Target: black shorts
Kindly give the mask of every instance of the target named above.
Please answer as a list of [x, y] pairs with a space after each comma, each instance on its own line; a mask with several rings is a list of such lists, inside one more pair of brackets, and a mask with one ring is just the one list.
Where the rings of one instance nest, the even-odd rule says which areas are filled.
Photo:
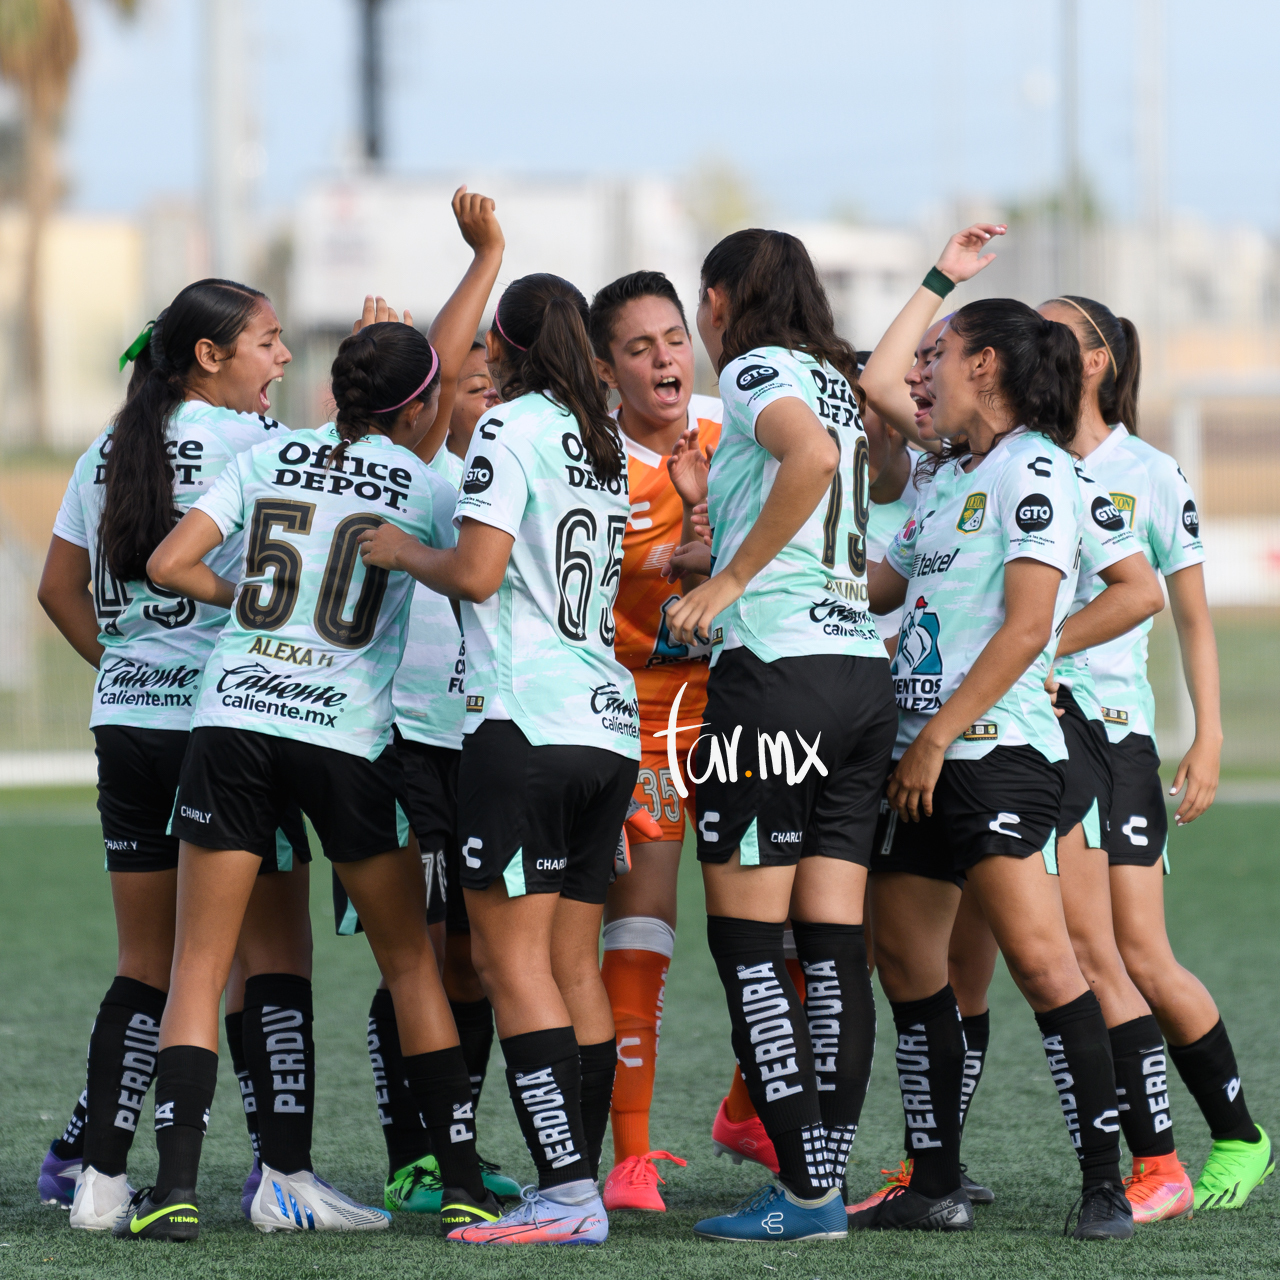
[[[169, 831], [185, 753], [190, 737], [189, 731], [158, 730], [129, 726], [104, 725], [93, 728], [98, 766], [98, 805], [104, 838], [106, 869], [110, 872], [143, 872], [171, 870], [178, 866], [179, 837]], [[287, 806], [275, 813], [276, 823], [272, 856], [264, 856], [262, 872], [291, 871], [295, 861], [309, 864], [311, 857], [305, 824], [296, 806]]]
[[802, 856], [827, 856], [868, 866], [885, 773], [898, 723], [887, 659], [826, 654], [781, 658], [767, 664], [744, 646], [723, 652], [710, 673], [704, 731], [693, 754], [692, 776], [697, 786], [697, 853], [700, 861], [723, 863], [739, 848], [741, 865], [794, 866]]
[[1056, 874], [1056, 829], [1061, 810], [1066, 762], [1051, 763], [1031, 745], [999, 746], [977, 760], [944, 760], [933, 798], [934, 819], [943, 827], [955, 871], [963, 873], [990, 855], [1026, 858], [1039, 851], [1050, 874]]
[[[393, 740], [403, 768], [409, 822], [418, 843], [426, 883], [427, 923], [433, 925], [448, 921], [449, 932], [469, 932], [462, 892], [457, 880], [456, 799], [458, 762], [462, 752], [405, 739], [397, 728], [393, 728]], [[336, 932], [349, 936], [363, 929], [335, 870], [332, 885]]]
[[278, 807], [294, 804], [312, 820], [327, 858], [335, 862], [354, 862], [404, 847], [408, 837], [403, 770], [394, 745], [389, 744], [374, 762], [331, 748], [243, 729], [204, 725], [192, 731], [183, 767], [172, 827], [174, 835], [194, 845], [211, 850], [243, 849], [268, 859], [275, 854], [275, 814]]
[[1110, 865], [1152, 866], [1163, 858], [1167, 872], [1168, 815], [1164, 787], [1159, 775], [1160, 758], [1151, 736], [1131, 733], [1118, 743], [1110, 744], [1110, 761], [1113, 780], [1113, 792], [1110, 810], [1110, 826], [1106, 846]]
[[[922, 815], [919, 822], [903, 821], [883, 795], [880, 802], [872, 855], [867, 869], [872, 873], [902, 873], [950, 882], [962, 888], [964, 878], [956, 872], [943, 826], [937, 818]], [[897, 762], [891, 762], [889, 769], [890, 777]]]
[[488, 720], [465, 737], [458, 777], [458, 839], [462, 863], [460, 881], [468, 889], [483, 890], [502, 877], [510, 896], [550, 892], [584, 903], [604, 904], [613, 868], [618, 841], [638, 772], [639, 762], [598, 747], [562, 745], [532, 746], [513, 720]]
[[1057, 827], [1059, 834], [1067, 834], [1078, 824], [1082, 824], [1087, 848], [1105, 849], [1112, 802], [1112, 782], [1109, 745], [1104, 723], [1085, 717], [1067, 685], [1058, 688], [1057, 706], [1065, 712], [1059, 720], [1069, 755], [1065, 777], [1062, 806]]

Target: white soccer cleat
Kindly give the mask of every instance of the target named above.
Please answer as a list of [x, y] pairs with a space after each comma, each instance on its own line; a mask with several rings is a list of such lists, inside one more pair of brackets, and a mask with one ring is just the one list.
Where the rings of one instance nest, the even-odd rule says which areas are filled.
[[286, 1176], [263, 1164], [261, 1174], [261, 1182], [249, 1210], [249, 1220], [260, 1232], [295, 1231], [364, 1231], [386, 1229], [390, 1224], [390, 1214], [384, 1210], [359, 1204], [308, 1170]]
[[70, 1227], [94, 1231], [110, 1231], [134, 1194], [134, 1189], [128, 1184], [127, 1173], [111, 1177], [103, 1174], [91, 1166], [85, 1165], [76, 1180], [75, 1191], [69, 1219]]

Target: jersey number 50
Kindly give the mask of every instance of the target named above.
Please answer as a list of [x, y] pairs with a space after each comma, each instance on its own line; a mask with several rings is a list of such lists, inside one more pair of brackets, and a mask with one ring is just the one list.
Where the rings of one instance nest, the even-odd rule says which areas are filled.
[[[260, 499], [255, 505], [250, 524], [245, 567], [246, 579], [264, 579], [269, 568], [274, 571], [270, 585], [246, 585], [240, 592], [235, 606], [237, 619], [247, 631], [276, 631], [287, 623], [297, 605], [303, 565], [301, 552], [290, 542], [274, 536], [276, 528], [304, 537], [311, 533], [315, 504], [277, 499]], [[386, 570], [369, 566], [350, 620], [343, 617], [355, 570], [360, 561], [357, 542], [360, 534], [383, 523], [380, 517], [369, 514], [348, 515], [335, 527], [319, 590], [313, 622], [319, 637], [338, 648], [359, 649], [371, 641], [390, 576]]]
[[[590, 601], [594, 585], [595, 563], [594, 549], [583, 545], [597, 542], [598, 526], [595, 514], [587, 508], [575, 508], [566, 513], [559, 523], [556, 535], [556, 574], [558, 593], [557, 625], [562, 634], [571, 641], [584, 642], [588, 639]], [[622, 562], [622, 543], [627, 519], [626, 515], [610, 515], [607, 519], [605, 537], [608, 560], [599, 584], [607, 596], [598, 620], [598, 633], [603, 644], [612, 649], [616, 633], [613, 606], [619, 587]]]

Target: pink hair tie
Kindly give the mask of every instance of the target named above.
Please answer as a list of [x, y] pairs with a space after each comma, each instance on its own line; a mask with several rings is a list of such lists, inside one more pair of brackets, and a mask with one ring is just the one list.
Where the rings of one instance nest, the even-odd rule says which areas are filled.
[[494, 324], [500, 334], [509, 345], [522, 352], [526, 352], [528, 348], [515, 342], [506, 333], [501, 324], [499, 314], [500, 304], [495, 309], [494, 320]]
[[431, 365], [428, 374], [421, 384], [408, 396], [403, 400], [387, 409], [371, 411], [376, 415], [392, 412], [403, 407], [420, 396], [435, 377], [439, 364], [437, 352], [429, 345], [432, 357]]

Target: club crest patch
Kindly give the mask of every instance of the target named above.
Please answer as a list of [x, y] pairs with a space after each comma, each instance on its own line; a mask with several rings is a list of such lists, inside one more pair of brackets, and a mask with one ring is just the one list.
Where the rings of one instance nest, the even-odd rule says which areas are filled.
[[1132, 530], [1135, 511], [1135, 499], [1133, 495], [1115, 492], [1111, 492], [1110, 496], [1116, 509], [1125, 519], [1128, 527]]
[[967, 496], [957, 524], [958, 531], [964, 534], [971, 534], [980, 530], [984, 521], [987, 502], [987, 496], [985, 492], [975, 492]]

